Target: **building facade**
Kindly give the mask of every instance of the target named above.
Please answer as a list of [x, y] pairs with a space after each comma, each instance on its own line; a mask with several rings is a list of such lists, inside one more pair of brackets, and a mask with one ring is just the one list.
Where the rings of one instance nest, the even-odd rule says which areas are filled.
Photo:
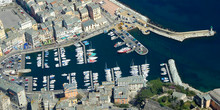
[[2, 21], [0, 19], [0, 40], [2, 40], [6, 39], [6, 37], [4, 27]]
[[88, 4], [88, 8], [90, 17], [94, 20], [96, 20], [101, 18], [101, 10], [98, 4], [92, 3], [90, 4]]
[[0, 79], [0, 90], [4, 93], [8, 95], [6, 96], [10, 97], [10, 100], [16, 104], [21, 107], [26, 107], [27, 105], [27, 101], [24, 88], [23, 87], [13, 83], [11, 83], [3, 79]]
[[66, 84], [67, 83], [63, 84], [65, 97], [69, 98], [73, 98], [77, 96], [78, 94], [76, 83]]
[[114, 87], [114, 103], [117, 104], [128, 104], [129, 102], [129, 92], [127, 87], [123, 87], [117, 86], [118, 87]]

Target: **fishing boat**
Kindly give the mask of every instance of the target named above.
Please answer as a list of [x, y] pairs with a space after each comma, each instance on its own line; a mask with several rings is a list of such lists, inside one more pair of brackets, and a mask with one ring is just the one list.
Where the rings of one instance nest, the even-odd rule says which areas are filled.
[[89, 42], [87, 41], [83, 41], [84, 45], [89, 45]]
[[119, 53], [125, 53], [131, 50], [132, 49], [128, 47], [124, 47], [126, 48], [123, 48], [117, 51]]

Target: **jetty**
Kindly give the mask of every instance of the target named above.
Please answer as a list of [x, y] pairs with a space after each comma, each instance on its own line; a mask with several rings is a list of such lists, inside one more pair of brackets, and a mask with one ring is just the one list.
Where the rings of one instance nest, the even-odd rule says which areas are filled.
[[47, 88], [48, 92], [50, 89], [49, 86], [50, 88], [49, 84], [50, 86], [49, 76], [47, 76]]
[[31, 92], [32, 91], [33, 85], [33, 81], [32, 83], [33, 77], [27, 77], [28, 81], [28, 90], [26, 91]]
[[[109, 0], [120, 7], [122, 9], [117, 10], [115, 14], [117, 15], [115, 16], [119, 16], [118, 21], [119, 21], [124, 24], [122, 25], [118, 25], [125, 30], [129, 30], [134, 28], [136, 27], [144, 34], [148, 34], [151, 32], [158, 34], [162, 36], [176, 40], [181, 42], [186, 39], [191, 38], [205, 37], [214, 36], [216, 32], [214, 31], [212, 25], [210, 30], [201, 30], [182, 32], [178, 32], [172, 31], [168, 29], [165, 29], [151, 23], [149, 18], [145, 16], [144, 16], [137, 12], [124, 5], [116, 0]], [[127, 27], [127, 29], [124, 28]]]
[[83, 47], [83, 52], [84, 50], [83, 56], [84, 54], [84, 60], [85, 64], [87, 64], [86, 53], [86, 49], [84, 44], [80, 41], [80, 42]]
[[175, 65], [175, 61], [173, 59], [169, 59], [168, 62], [171, 73], [173, 79], [173, 83], [176, 85], [178, 85], [182, 86], [182, 82], [177, 70]]
[[111, 69], [112, 79], [115, 84], [115, 82], [114, 71], [112, 67]]
[[60, 68], [62, 66], [61, 63], [61, 59], [60, 52], [60, 48], [58, 48], [58, 52], [59, 62]]
[[213, 30], [212, 26], [210, 30], [201, 30], [195, 31], [181, 32], [177, 32], [171, 31], [167, 29], [163, 29], [163, 28], [157, 26], [150, 23], [145, 23], [147, 24], [146, 28], [152, 32], [153, 32], [162, 36], [164, 36], [178, 41], [182, 41], [181, 42], [186, 39], [189, 38], [205, 37], [214, 36], [214, 34], [217, 32], [213, 31]]
[[170, 82], [171, 83], [173, 83], [173, 80], [170, 74], [169, 69], [167, 63], [163, 63], [165, 66], [165, 68], [167, 72]]
[[135, 52], [138, 53], [140, 55], [146, 55], [148, 53], [148, 49], [139, 42], [130, 34], [126, 31], [122, 31], [122, 33], [119, 32], [115, 30], [116, 31], [113, 31], [115, 34], [125, 42], [127, 46], [132, 48], [131, 51], [126, 52], [129, 53], [133, 51], [137, 51]]
[[93, 80], [92, 76], [93, 78], [92, 74], [93, 75], [92, 71], [89, 72], [90, 76], [90, 80], [92, 89], [94, 89]]
[[44, 51], [42, 51], [42, 70], [44, 67]]

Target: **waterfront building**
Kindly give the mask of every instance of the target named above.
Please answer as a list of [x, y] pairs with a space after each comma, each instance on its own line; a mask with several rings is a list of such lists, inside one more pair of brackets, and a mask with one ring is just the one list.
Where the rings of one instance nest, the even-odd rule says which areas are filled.
[[103, 0], [103, 3], [99, 5], [101, 5], [101, 9], [105, 12], [109, 14], [113, 17], [115, 16], [115, 13], [120, 7], [109, 0]]
[[90, 31], [95, 30], [96, 27], [98, 27], [98, 24], [95, 23], [94, 20], [91, 19], [82, 23], [83, 31], [87, 32]]
[[82, 22], [89, 20], [89, 16], [87, 8], [82, 8], [84, 9], [79, 10], [80, 16]]
[[20, 50], [24, 49], [23, 48], [23, 44], [25, 43], [25, 39], [24, 32], [23, 30], [15, 31], [17, 30], [13, 31], [12, 30], [8, 32], [7, 33], [8, 38], [3, 41], [6, 43], [7, 48], [4, 48], [3, 52], [5, 53], [6, 52], [11, 49]]
[[41, 98], [43, 105], [44, 108], [42, 109], [47, 110], [52, 110], [56, 105], [58, 101], [58, 100], [55, 96], [53, 92], [49, 92], [47, 91], [41, 90]]
[[69, 84], [65, 83], [63, 84], [65, 97], [69, 98], [73, 98], [77, 96], [78, 94], [77, 86], [76, 83], [73, 83]]
[[94, 20], [100, 19], [101, 17], [101, 11], [99, 5], [94, 3], [91, 3], [87, 5], [88, 7], [90, 17]]
[[212, 90], [214, 91], [209, 92], [209, 94], [211, 97], [211, 107], [215, 110], [220, 110], [220, 88], [216, 89]]
[[6, 96], [9, 96], [11, 101], [18, 105], [18, 106], [22, 107], [26, 107], [27, 105], [27, 101], [24, 88], [23, 87], [18, 85], [14, 83], [11, 83], [5, 80], [0, 78], [0, 90], [4, 93], [8, 95]]
[[0, 19], [0, 40], [2, 40], [6, 39], [6, 37], [4, 27], [2, 21]]
[[127, 87], [119, 86], [115, 87], [114, 88], [114, 103], [117, 104], [128, 104], [129, 102], [129, 91]]
[[10, 98], [1, 91], [0, 92], [0, 110], [11, 110], [11, 103]]
[[146, 87], [146, 82], [145, 82], [143, 77], [141, 76], [130, 76], [126, 77], [118, 78], [117, 81], [116, 80], [118, 86], [122, 86], [129, 87], [127, 88], [131, 91], [132, 91], [136, 92], [134, 91], [138, 92], [142, 87]]
[[28, 44], [35, 48], [43, 46], [41, 45], [43, 44], [39, 41], [41, 41], [41, 37], [38, 32], [31, 29], [30, 29], [26, 31], [25, 34], [25, 39]]
[[194, 100], [196, 103], [198, 105], [202, 108], [206, 108], [210, 107], [211, 99], [211, 98], [209, 94], [196, 94], [198, 95], [194, 96]]
[[24, 19], [26, 20], [21, 21], [18, 23], [20, 27], [20, 29], [21, 29], [24, 30], [22, 29], [32, 28], [32, 21], [29, 19]]
[[179, 100], [183, 100], [185, 103], [187, 100], [187, 98], [186, 94], [178, 92], [173, 92], [172, 97], [175, 97]]
[[12, 3], [12, 0], [0, 0], [0, 6], [4, 6], [8, 4]]

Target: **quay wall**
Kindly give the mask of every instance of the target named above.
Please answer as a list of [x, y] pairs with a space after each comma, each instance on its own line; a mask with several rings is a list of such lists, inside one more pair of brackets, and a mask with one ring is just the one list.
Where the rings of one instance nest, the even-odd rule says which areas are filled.
[[137, 12], [133, 10], [121, 3], [116, 0], [109, 0], [112, 2], [122, 8], [131, 12], [132, 13], [136, 14], [137, 16], [146, 22], [150, 21], [149, 20], [149, 18], [148, 18], [145, 16], [144, 16]]
[[212, 36], [216, 33], [214, 31], [206, 30], [193, 31], [183, 32], [179, 32], [169, 31], [171, 30], [161, 28], [156, 26], [149, 23], [148, 24], [149, 27], [147, 27], [150, 31], [160, 35], [163, 36], [174, 39], [174, 40], [181, 41], [181, 42], [186, 39], [189, 38], [204, 37]]
[[178, 85], [182, 86], [182, 82], [177, 70], [175, 65], [175, 61], [173, 59], [169, 59], [171, 60], [168, 60], [168, 62], [171, 74], [173, 79], [173, 83], [176, 85]]

